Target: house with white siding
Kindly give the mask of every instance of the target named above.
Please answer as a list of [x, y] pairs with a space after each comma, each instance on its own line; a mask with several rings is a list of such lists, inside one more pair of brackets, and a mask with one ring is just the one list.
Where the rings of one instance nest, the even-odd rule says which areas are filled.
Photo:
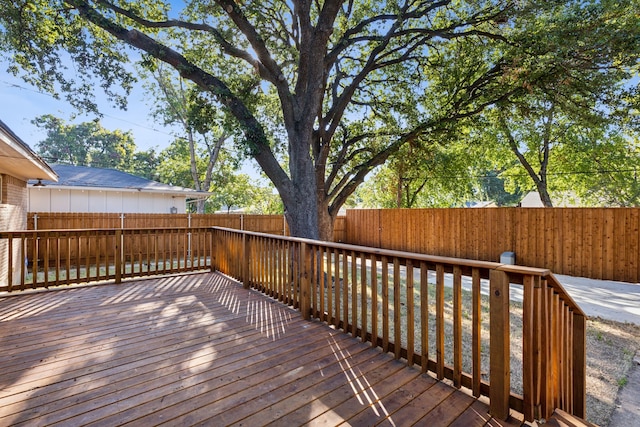
[[187, 205], [199, 199], [210, 197], [211, 193], [157, 182], [116, 170], [82, 166], [52, 164], [52, 168], [59, 177], [57, 181], [41, 180], [29, 180], [28, 208], [29, 212], [118, 213], [186, 213]]

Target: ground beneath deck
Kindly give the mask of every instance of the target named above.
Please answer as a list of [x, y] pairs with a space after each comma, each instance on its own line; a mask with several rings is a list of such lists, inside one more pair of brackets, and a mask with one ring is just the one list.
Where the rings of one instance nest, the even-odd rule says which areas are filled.
[[205, 273], [61, 290], [0, 298], [0, 425], [162, 425], [283, 425], [391, 425], [460, 426], [505, 425], [489, 418], [486, 405], [363, 343], [321, 323], [302, 320], [300, 313], [215, 273]]

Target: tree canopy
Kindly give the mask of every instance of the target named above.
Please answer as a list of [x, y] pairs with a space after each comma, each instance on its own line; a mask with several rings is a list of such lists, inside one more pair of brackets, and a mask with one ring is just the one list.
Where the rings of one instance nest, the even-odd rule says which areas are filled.
[[[563, 83], [580, 87], [580, 72], [596, 63], [622, 70], [637, 67], [637, 56], [621, 54], [603, 39], [632, 51], [637, 48], [637, 0], [609, 1], [425, 1], [375, 2], [366, 0], [284, 1], [189, 1], [181, 11], [172, 10], [171, 3], [153, 0], [142, 2], [92, 0], [1, 0], [1, 47], [13, 54], [14, 72], [48, 91], [69, 93], [70, 103], [85, 108], [96, 108], [91, 94], [95, 80], [114, 102], [123, 104], [133, 79], [129, 58], [139, 58], [142, 63], [152, 59], [170, 65], [228, 112], [243, 135], [237, 141], [243, 151], [254, 158], [279, 191], [292, 234], [314, 238], [330, 238], [333, 220], [339, 209], [369, 173], [405, 145], [506, 100], [525, 94], [534, 88], [551, 88]], [[600, 25], [603, 11], [607, 11], [606, 26]], [[597, 34], [595, 43], [585, 42]]]
[[131, 134], [117, 130], [111, 131], [102, 127], [98, 121], [91, 121], [78, 124], [67, 124], [63, 120], [50, 115], [45, 115], [36, 118], [33, 123], [46, 130], [47, 136], [44, 140], [39, 142], [36, 147], [40, 155], [50, 162], [82, 166], [90, 166], [104, 168], [118, 169], [124, 171], [132, 170], [134, 162], [134, 155], [136, 147]]

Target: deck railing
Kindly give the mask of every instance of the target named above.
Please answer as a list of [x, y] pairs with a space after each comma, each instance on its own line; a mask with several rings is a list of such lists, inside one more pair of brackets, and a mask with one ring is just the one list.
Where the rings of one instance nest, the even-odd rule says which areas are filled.
[[[489, 395], [491, 415], [506, 419], [511, 408], [523, 413], [527, 421], [549, 417], [556, 407], [583, 418], [585, 414], [586, 336], [586, 316], [548, 270], [453, 258], [440, 257], [247, 232], [215, 227], [213, 234], [214, 249], [212, 267], [300, 310], [305, 318], [323, 321], [406, 360], [409, 365], [420, 365], [423, 372], [430, 371], [439, 379], [449, 379], [455, 387], [467, 387], [474, 396]], [[512, 302], [509, 295], [519, 293], [521, 302]]]
[[[0, 232], [0, 245], [5, 245], [8, 256], [8, 282], [0, 285], [0, 292], [108, 280], [119, 282], [124, 278], [202, 270], [214, 268], [300, 310], [305, 319], [318, 319], [357, 337], [433, 374], [439, 379], [449, 379], [454, 386], [468, 388], [474, 396], [489, 395], [491, 414], [506, 419], [511, 408], [523, 413], [526, 420], [548, 418], [556, 407], [583, 418], [585, 411], [585, 367], [586, 317], [548, 270], [453, 258], [440, 257], [278, 236], [215, 227], [197, 228], [55, 230]], [[511, 302], [510, 294], [518, 292], [522, 302]]]
[[7, 283], [0, 285], [0, 291], [12, 291], [108, 280], [119, 282], [124, 278], [203, 270], [210, 270], [211, 246], [211, 227], [196, 228], [111, 229], [51, 230], [0, 232], [0, 243], [5, 246], [8, 257]]

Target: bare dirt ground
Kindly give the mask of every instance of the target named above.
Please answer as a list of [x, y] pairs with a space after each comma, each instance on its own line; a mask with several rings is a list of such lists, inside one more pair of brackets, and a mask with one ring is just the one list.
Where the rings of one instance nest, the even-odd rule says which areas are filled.
[[619, 391], [628, 382], [628, 375], [633, 365], [634, 354], [640, 351], [640, 326], [628, 323], [620, 323], [593, 317], [587, 324], [587, 420], [604, 427], [609, 425]]

